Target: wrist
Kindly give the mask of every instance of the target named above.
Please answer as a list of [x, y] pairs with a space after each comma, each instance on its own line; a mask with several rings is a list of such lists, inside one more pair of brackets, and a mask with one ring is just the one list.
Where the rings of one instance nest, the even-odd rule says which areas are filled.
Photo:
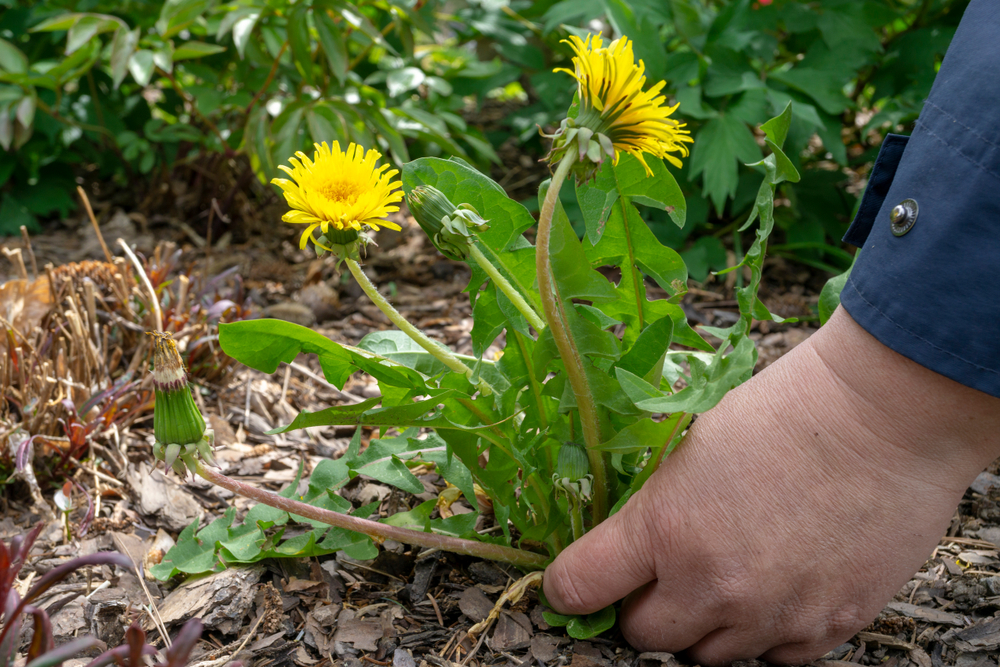
[[885, 346], [855, 322], [843, 308], [838, 308], [833, 317], [809, 342], [816, 356], [845, 394], [845, 400], [854, 404], [865, 426], [884, 441], [906, 449], [928, 461], [944, 466], [966, 476], [973, 476], [1000, 455], [1000, 399], [963, 385], [924, 367]]

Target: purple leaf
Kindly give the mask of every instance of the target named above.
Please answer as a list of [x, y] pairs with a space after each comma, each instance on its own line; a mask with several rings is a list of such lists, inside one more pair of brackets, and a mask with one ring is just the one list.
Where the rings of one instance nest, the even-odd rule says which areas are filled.
[[185, 623], [178, 635], [174, 639], [171, 646], [166, 653], [166, 667], [183, 667], [187, 664], [190, 654], [200, 639], [203, 628], [202, 622], [198, 619], [194, 618]]
[[66, 643], [50, 651], [27, 663], [26, 667], [55, 667], [89, 649], [102, 643], [96, 637], [84, 637]]
[[41, 655], [54, 649], [54, 644], [51, 621], [46, 611], [40, 609], [32, 606], [27, 606], [24, 610], [34, 617], [34, 626], [32, 639], [28, 648], [26, 660], [30, 662]]

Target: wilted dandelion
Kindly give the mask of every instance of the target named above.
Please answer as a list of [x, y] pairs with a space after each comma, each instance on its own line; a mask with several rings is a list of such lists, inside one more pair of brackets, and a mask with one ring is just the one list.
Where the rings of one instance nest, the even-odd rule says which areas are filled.
[[300, 238], [300, 248], [304, 248], [317, 227], [334, 243], [345, 243], [356, 238], [357, 232], [367, 227], [377, 231], [381, 227], [400, 231], [400, 226], [385, 219], [390, 213], [398, 211], [398, 204], [403, 198], [400, 182], [391, 180], [400, 173], [387, 165], [377, 166], [381, 154], [372, 148], [366, 152], [361, 146], [351, 143], [345, 152], [341, 150], [339, 142], [334, 141], [331, 147], [324, 143], [315, 145], [316, 150], [312, 159], [300, 151], [289, 161], [293, 167], [280, 166], [293, 180], [275, 178], [271, 182], [280, 187], [292, 209], [282, 217], [284, 222], [308, 225]]

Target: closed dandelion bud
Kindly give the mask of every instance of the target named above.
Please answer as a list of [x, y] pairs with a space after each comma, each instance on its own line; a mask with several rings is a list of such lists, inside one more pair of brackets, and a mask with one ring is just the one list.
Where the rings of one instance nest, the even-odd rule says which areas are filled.
[[451, 259], [462, 261], [467, 258], [470, 246], [474, 239], [474, 232], [486, 231], [489, 227], [487, 223], [472, 206], [467, 204], [455, 205], [441, 192], [432, 186], [417, 186], [406, 197], [407, 203], [415, 219], [441, 253]]
[[153, 382], [155, 394], [154, 431], [158, 447], [154, 447], [154, 454], [161, 454], [168, 467], [175, 467], [179, 456], [186, 450], [183, 446], [198, 443], [206, 433], [205, 420], [193, 400], [183, 365], [175, 342], [169, 333], [149, 332], [154, 339], [154, 355]]
[[585, 449], [581, 446], [572, 442], [567, 442], [562, 445], [559, 452], [557, 462], [557, 476], [568, 480], [574, 482], [586, 476], [589, 472], [589, 464], [587, 455]]

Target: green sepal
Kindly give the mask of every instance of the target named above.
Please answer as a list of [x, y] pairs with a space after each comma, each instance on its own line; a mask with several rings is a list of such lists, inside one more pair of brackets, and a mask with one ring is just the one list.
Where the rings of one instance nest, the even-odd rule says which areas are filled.
[[206, 429], [205, 420], [194, 402], [189, 388], [187, 386], [175, 391], [163, 391], [158, 389], [155, 391], [154, 430], [156, 441], [166, 446], [196, 443], [201, 439]]
[[340, 245], [346, 245], [358, 239], [359, 235], [358, 230], [354, 229], [338, 229], [331, 226], [323, 235], [328, 239], [330, 243]]

